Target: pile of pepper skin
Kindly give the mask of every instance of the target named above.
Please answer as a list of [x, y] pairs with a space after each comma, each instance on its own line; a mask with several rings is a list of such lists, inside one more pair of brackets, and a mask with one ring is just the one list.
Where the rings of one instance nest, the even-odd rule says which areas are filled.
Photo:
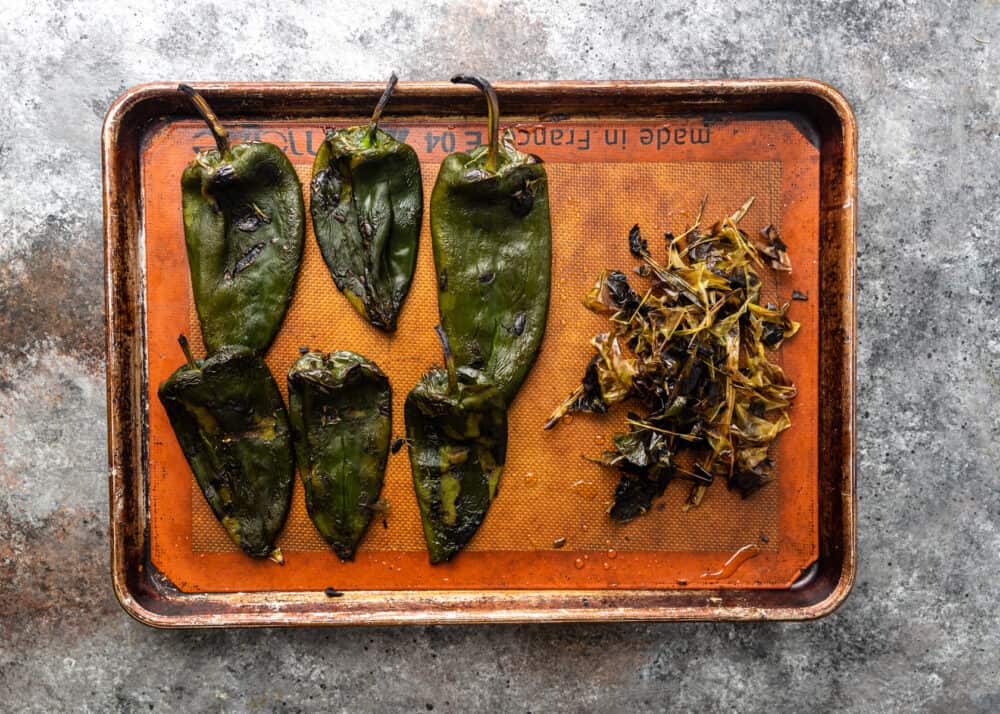
[[[178, 339], [187, 361], [159, 386], [159, 395], [181, 448], [210, 507], [230, 537], [248, 555], [285, 563], [276, 542], [289, 513], [296, 465], [303, 483], [307, 510], [318, 531], [342, 561], [352, 560], [380, 502], [392, 431], [392, 394], [389, 379], [372, 360], [344, 349], [323, 353], [305, 349], [288, 371], [288, 408], [263, 358], [281, 326], [291, 300], [302, 258], [306, 221], [302, 189], [290, 161], [278, 147], [261, 141], [232, 145], [221, 122], [200, 93], [180, 85], [214, 135], [218, 149], [199, 154], [182, 175], [184, 232], [195, 305], [208, 356], [196, 360], [184, 335]], [[477, 77], [457, 76], [452, 82], [477, 86], [487, 98], [489, 143], [466, 153], [453, 153], [444, 160], [433, 190], [430, 219], [437, 284], [444, 368], [433, 368], [411, 389], [403, 409], [413, 481], [431, 563], [450, 560], [475, 535], [496, 495], [507, 452], [507, 411], [534, 362], [545, 331], [551, 280], [551, 236], [546, 172], [539, 158], [518, 152], [509, 136], [500, 137], [498, 99], [490, 84]], [[310, 213], [318, 245], [335, 284], [355, 310], [375, 328], [393, 332], [415, 270], [423, 205], [419, 163], [413, 149], [378, 128], [378, 121], [397, 83], [393, 74], [367, 125], [328, 131], [313, 164]]]
[[736, 225], [752, 205], [752, 198], [734, 214], [714, 224], [707, 232], [699, 229], [705, 201], [693, 226], [680, 235], [665, 234], [665, 259], [655, 259], [636, 225], [629, 234], [629, 251], [642, 262], [635, 272], [651, 284], [641, 293], [633, 289], [624, 273], [604, 270], [584, 300], [585, 307], [609, 317], [609, 330], [592, 338], [595, 353], [580, 384], [552, 414], [545, 427], [552, 428], [571, 412], [605, 413], [612, 405], [628, 400], [642, 411], [628, 413], [625, 430], [611, 437], [612, 448], [595, 461], [621, 473], [609, 514], [614, 520], [625, 523], [646, 512], [674, 478], [691, 483], [684, 509], [699, 505], [708, 487], [717, 477], [746, 498], [770, 480], [769, 446], [791, 423], [787, 412], [797, 389], [768, 354], [797, 332], [799, 325], [787, 317], [789, 305], [761, 304], [761, 278], [757, 268], [791, 272], [786, 246], [772, 225], [762, 231], [766, 244], [758, 245]]

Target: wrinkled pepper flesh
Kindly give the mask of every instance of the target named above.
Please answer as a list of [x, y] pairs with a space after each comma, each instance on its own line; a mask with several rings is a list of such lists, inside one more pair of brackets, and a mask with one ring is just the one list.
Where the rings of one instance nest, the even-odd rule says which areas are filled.
[[283, 562], [281, 551], [275, 544], [290, 508], [294, 473], [294, 459], [288, 417], [276, 383], [263, 360], [245, 346], [223, 347], [205, 360], [195, 360], [182, 336], [181, 343], [188, 361], [160, 385], [158, 393], [182, 450], [208, 503], [232, 540], [247, 554]]
[[509, 133], [500, 141], [498, 100], [494, 91], [486, 81], [476, 77], [456, 76], [451, 81], [476, 85], [487, 96], [489, 143], [466, 153], [453, 153], [443, 161], [430, 201], [430, 221], [437, 278], [440, 317], [458, 364], [482, 370], [495, 384], [509, 405], [532, 367], [545, 331], [551, 281], [551, 236], [547, 176], [539, 157], [518, 152]]
[[300, 183], [291, 162], [277, 146], [259, 141], [230, 145], [228, 134], [202, 96], [186, 85], [180, 85], [210, 128], [218, 149], [199, 153], [182, 174], [182, 193], [184, 232], [195, 303], [204, 342], [210, 354], [226, 345], [243, 345], [258, 354], [264, 353], [278, 332], [290, 302], [301, 261], [304, 241], [305, 213]]
[[335, 283], [358, 313], [373, 325], [385, 331], [394, 331], [402, 304], [409, 290], [415, 269], [423, 207], [422, 183], [419, 162], [412, 147], [395, 139], [376, 125], [397, 82], [393, 75], [368, 125], [329, 131], [314, 160], [311, 184], [311, 211], [317, 242]]
[[443, 332], [438, 328], [445, 350], [446, 369], [434, 368], [421, 379], [408, 395], [405, 405], [406, 429], [412, 475], [431, 564], [449, 560], [470, 541], [482, 523], [495, 496], [505, 461], [507, 442], [507, 416], [503, 396], [491, 381], [480, 371], [467, 366], [456, 367]]
[[288, 373], [289, 411], [300, 474], [304, 487], [307, 510], [318, 531], [342, 560], [352, 560], [378, 504], [387, 462], [391, 432], [391, 391], [388, 378], [374, 363], [353, 352], [337, 351], [325, 356], [318, 352], [308, 352], [299, 358]]

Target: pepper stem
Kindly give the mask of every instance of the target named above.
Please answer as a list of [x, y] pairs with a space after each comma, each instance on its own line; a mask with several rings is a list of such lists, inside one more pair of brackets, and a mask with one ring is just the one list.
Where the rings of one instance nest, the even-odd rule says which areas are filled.
[[392, 73], [389, 79], [386, 87], [381, 97], [375, 107], [369, 123], [368, 136], [368, 140], [373, 141], [378, 122], [384, 109], [395, 89], [398, 79], [396, 74]]
[[229, 138], [228, 133], [217, 116], [202, 95], [188, 85], [180, 84], [177, 89], [183, 92], [190, 98], [198, 113], [208, 125], [221, 155], [229, 150]]
[[491, 85], [483, 78], [473, 75], [458, 75], [451, 78], [451, 83], [462, 84], [468, 84], [476, 87], [484, 93], [487, 99], [488, 109], [488, 123], [489, 143], [485, 166], [486, 171], [492, 172], [496, 170], [499, 159], [499, 106], [497, 94]]
[[442, 326], [437, 324], [435, 330], [441, 343], [448, 378], [449, 392], [454, 393], [457, 387], [457, 381], [454, 356], [451, 350], [448, 338]]
[[194, 369], [198, 369], [196, 361], [191, 350], [189, 342], [184, 334], [180, 334], [178, 337], [178, 341], [190, 368]]

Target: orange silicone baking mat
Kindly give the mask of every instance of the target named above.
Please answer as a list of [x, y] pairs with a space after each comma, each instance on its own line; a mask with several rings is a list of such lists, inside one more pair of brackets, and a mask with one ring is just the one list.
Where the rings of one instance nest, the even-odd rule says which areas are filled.
[[[817, 299], [792, 302], [791, 317], [804, 325], [778, 357], [800, 390], [791, 412], [793, 426], [777, 440], [775, 480], [748, 500], [713, 484], [699, 508], [683, 512], [687, 485], [676, 481], [648, 514], [626, 525], [614, 524], [606, 514], [618, 475], [582, 458], [598, 455], [613, 432], [622, 428], [625, 407], [600, 416], [577, 415], [547, 432], [541, 429], [549, 412], [576, 386], [591, 355], [590, 337], [605, 329], [606, 318], [587, 312], [580, 300], [603, 267], [631, 272], [636, 263], [627, 250], [627, 230], [638, 222], [655, 255], [663, 249], [662, 233], [682, 230], [692, 221], [703, 196], [708, 195], [705, 223], [732, 213], [751, 195], [756, 201], [740, 225], [753, 235], [770, 222], [779, 227], [794, 264], [792, 275], [764, 274], [766, 289], [776, 299], [787, 300], [793, 289], [817, 297], [819, 152], [807, 129], [778, 115], [756, 118], [691, 117], [666, 121], [510, 122], [518, 145], [544, 159], [548, 168], [553, 236], [553, 284], [548, 326], [539, 360], [511, 409], [508, 457], [497, 498], [477, 536], [450, 564], [428, 565], [405, 448], [390, 458], [383, 493], [390, 510], [374, 519], [353, 563], [341, 563], [318, 536], [307, 515], [298, 481], [289, 518], [279, 541], [287, 565], [248, 559], [229, 541], [200, 494], [156, 396], [157, 387], [183, 360], [175, 338], [187, 332], [199, 355], [204, 354], [191, 299], [180, 204], [180, 174], [197, 150], [211, 148], [211, 137], [198, 121], [176, 121], [153, 132], [142, 149], [149, 391], [149, 498], [151, 563], [183, 592], [323, 589], [329, 585], [341, 590], [786, 587], [817, 558]], [[440, 360], [436, 336], [437, 308], [427, 204], [440, 162], [448, 152], [474, 147], [483, 138], [481, 123], [456, 120], [383, 125], [415, 148], [422, 163], [425, 209], [417, 271], [395, 334], [386, 336], [360, 319], [333, 285], [308, 222], [305, 251], [293, 303], [266, 360], [281, 388], [301, 345], [324, 351], [351, 349], [376, 361], [389, 376], [393, 387], [393, 433], [403, 435], [403, 400], [420, 375]], [[287, 152], [304, 184], [306, 204], [312, 159], [327, 127], [360, 123], [333, 119], [321, 122], [228, 123], [233, 141], [268, 140]], [[722, 567], [740, 549], [751, 558]]]

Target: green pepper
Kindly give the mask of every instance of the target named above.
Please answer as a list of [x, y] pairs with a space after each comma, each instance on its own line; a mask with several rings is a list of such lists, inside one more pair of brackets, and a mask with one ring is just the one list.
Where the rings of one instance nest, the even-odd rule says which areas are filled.
[[223, 347], [205, 360], [194, 360], [185, 338], [179, 338], [188, 361], [160, 385], [158, 393], [182, 450], [208, 503], [232, 540], [251, 556], [264, 557], [283, 563], [281, 552], [274, 544], [284, 524], [290, 507], [294, 474], [294, 461], [288, 417], [275, 381], [263, 360], [246, 347], [238, 346]]
[[178, 88], [188, 94], [213, 133], [218, 149], [200, 153], [182, 174], [184, 232], [195, 303], [205, 344], [210, 353], [226, 345], [244, 345], [259, 354], [264, 353], [278, 332], [290, 302], [301, 261], [304, 242], [305, 214], [300, 182], [290, 161], [279, 148], [270, 143], [254, 142], [230, 145], [227, 133], [202, 96], [184, 84]]
[[500, 142], [498, 98], [489, 83], [477, 77], [456, 76], [451, 82], [472, 84], [484, 92], [488, 100], [489, 143], [470, 152], [450, 154], [443, 162], [431, 197], [430, 218], [435, 265], [437, 273], [440, 318], [459, 364], [483, 370], [495, 383], [509, 405], [531, 368], [545, 332], [551, 279], [551, 237], [547, 177], [540, 158], [518, 152], [509, 133]]
[[377, 128], [380, 116], [394, 89], [397, 79], [393, 73], [368, 125], [329, 131], [314, 160], [311, 185], [311, 211], [315, 235], [322, 254], [336, 284], [359, 314], [377, 327], [390, 332], [395, 330], [401, 305], [409, 290], [415, 268], [423, 207], [422, 183], [419, 163], [414, 149]]
[[308, 513], [319, 532], [342, 560], [351, 560], [378, 504], [386, 467], [391, 431], [391, 391], [388, 378], [374, 363], [352, 352], [338, 351], [325, 356], [318, 352], [306, 352], [292, 367], [288, 374], [289, 410], [300, 474], [303, 482]]
[[412, 475], [431, 564], [450, 560], [474, 535], [483, 521], [496, 493], [505, 461], [507, 441], [507, 417], [503, 395], [484, 373], [467, 366], [456, 366], [443, 330], [437, 327], [444, 349], [446, 369], [435, 368], [423, 377], [408, 395], [404, 409]]

